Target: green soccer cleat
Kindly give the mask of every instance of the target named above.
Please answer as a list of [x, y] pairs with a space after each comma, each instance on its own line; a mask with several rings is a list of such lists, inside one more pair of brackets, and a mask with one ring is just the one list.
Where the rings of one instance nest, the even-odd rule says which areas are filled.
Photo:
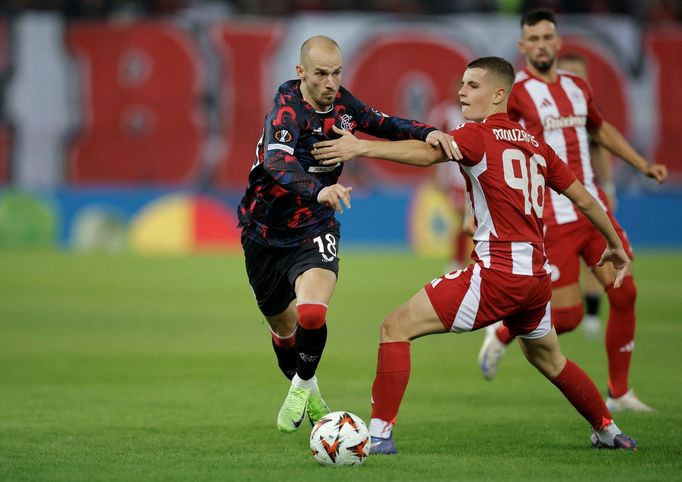
[[277, 423], [278, 429], [282, 432], [291, 433], [297, 430], [300, 426], [305, 416], [307, 403], [311, 394], [311, 390], [309, 389], [291, 386], [282, 406], [278, 414]]
[[321, 396], [318, 390], [313, 390], [310, 395], [307, 402], [306, 409], [308, 416], [311, 425], [315, 425], [319, 420], [330, 412], [330, 410], [327, 404]]

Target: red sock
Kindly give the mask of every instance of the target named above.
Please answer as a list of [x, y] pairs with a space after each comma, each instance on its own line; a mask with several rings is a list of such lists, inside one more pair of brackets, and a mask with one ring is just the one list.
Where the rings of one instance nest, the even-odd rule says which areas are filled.
[[372, 389], [372, 418], [377, 418], [386, 421], [395, 421], [403, 396], [408, 384], [410, 373], [410, 342], [390, 342], [388, 343], [380, 343], [378, 353], [378, 359], [376, 376]]
[[286, 337], [281, 337], [273, 332], [271, 333], [273, 341], [277, 347], [284, 349], [289, 349], [294, 347], [295, 343], [295, 330], [292, 334]]
[[495, 333], [499, 341], [506, 345], [510, 344], [515, 337], [504, 324], [500, 324]]
[[594, 383], [589, 377], [579, 366], [567, 359], [566, 365], [557, 378], [551, 381], [563, 394], [580, 414], [597, 430], [611, 423], [612, 419], [611, 415], [606, 405]]
[[634, 346], [635, 325], [636, 321], [635, 310], [635, 303], [637, 290], [632, 276], [626, 276], [618, 289], [610, 285], [606, 290], [610, 305], [609, 314], [605, 335], [606, 348], [608, 357], [609, 385], [609, 392], [612, 397], [617, 398], [625, 394], [628, 390], [628, 380], [631, 357]]
[[579, 325], [583, 318], [584, 312], [584, 308], [582, 304], [570, 307], [552, 308], [551, 311], [552, 323], [556, 330], [557, 334], [572, 331]]

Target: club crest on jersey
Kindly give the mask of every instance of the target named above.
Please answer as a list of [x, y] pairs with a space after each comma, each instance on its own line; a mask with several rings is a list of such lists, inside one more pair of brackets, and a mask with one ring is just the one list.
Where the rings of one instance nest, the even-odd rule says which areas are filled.
[[279, 142], [283, 143], [287, 143], [291, 141], [292, 137], [288, 130], [284, 129], [280, 129], [273, 134], [273, 137]]
[[351, 115], [347, 114], [343, 114], [340, 118], [340, 125], [339, 127], [344, 130], [351, 131], [352, 131], [353, 127], [353, 119]]

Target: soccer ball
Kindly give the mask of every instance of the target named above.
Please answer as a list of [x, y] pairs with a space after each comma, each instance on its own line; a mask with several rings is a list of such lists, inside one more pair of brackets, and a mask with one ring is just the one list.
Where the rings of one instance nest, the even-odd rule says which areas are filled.
[[310, 437], [310, 445], [313, 456], [321, 465], [330, 465], [334, 466], [362, 464], [369, 453], [370, 447], [370, 439], [368, 430], [364, 422], [357, 416], [349, 412], [337, 411], [328, 414], [318, 421], [313, 428]]

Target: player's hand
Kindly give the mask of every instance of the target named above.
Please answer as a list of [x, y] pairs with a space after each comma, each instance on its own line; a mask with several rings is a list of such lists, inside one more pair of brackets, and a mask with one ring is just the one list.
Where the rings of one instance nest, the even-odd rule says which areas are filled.
[[333, 131], [342, 137], [332, 140], [327, 140], [316, 143], [313, 147], [311, 153], [315, 159], [323, 165], [333, 165], [342, 162], [346, 162], [354, 159], [358, 157], [362, 154], [360, 144], [361, 141], [354, 136], [351, 132], [341, 129], [336, 126], [332, 126]]
[[667, 178], [668, 174], [667, 167], [662, 164], [658, 164], [654, 163], [649, 165], [647, 170], [644, 173], [645, 176], [655, 179], [659, 184], [664, 182]]
[[351, 187], [346, 187], [340, 184], [335, 184], [323, 188], [319, 193], [317, 197], [318, 202], [331, 207], [341, 214], [343, 211], [343, 205], [345, 204], [346, 208], [351, 209], [350, 198], [350, 194], [353, 188]]
[[615, 274], [614, 287], [616, 288], [620, 287], [621, 283], [627, 272], [631, 261], [630, 259], [622, 247], [612, 248], [607, 246], [598, 263], [598, 266], [602, 266], [607, 262], [611, 262], [615, 269]]
[[463, 159], [461, 152], [453, 137], [438, 130], [429, 133], [425, 141], [434, 147], [440, 146], [443, 150], [447, 158], [451, 160], [453, 159], [458, 161]]

